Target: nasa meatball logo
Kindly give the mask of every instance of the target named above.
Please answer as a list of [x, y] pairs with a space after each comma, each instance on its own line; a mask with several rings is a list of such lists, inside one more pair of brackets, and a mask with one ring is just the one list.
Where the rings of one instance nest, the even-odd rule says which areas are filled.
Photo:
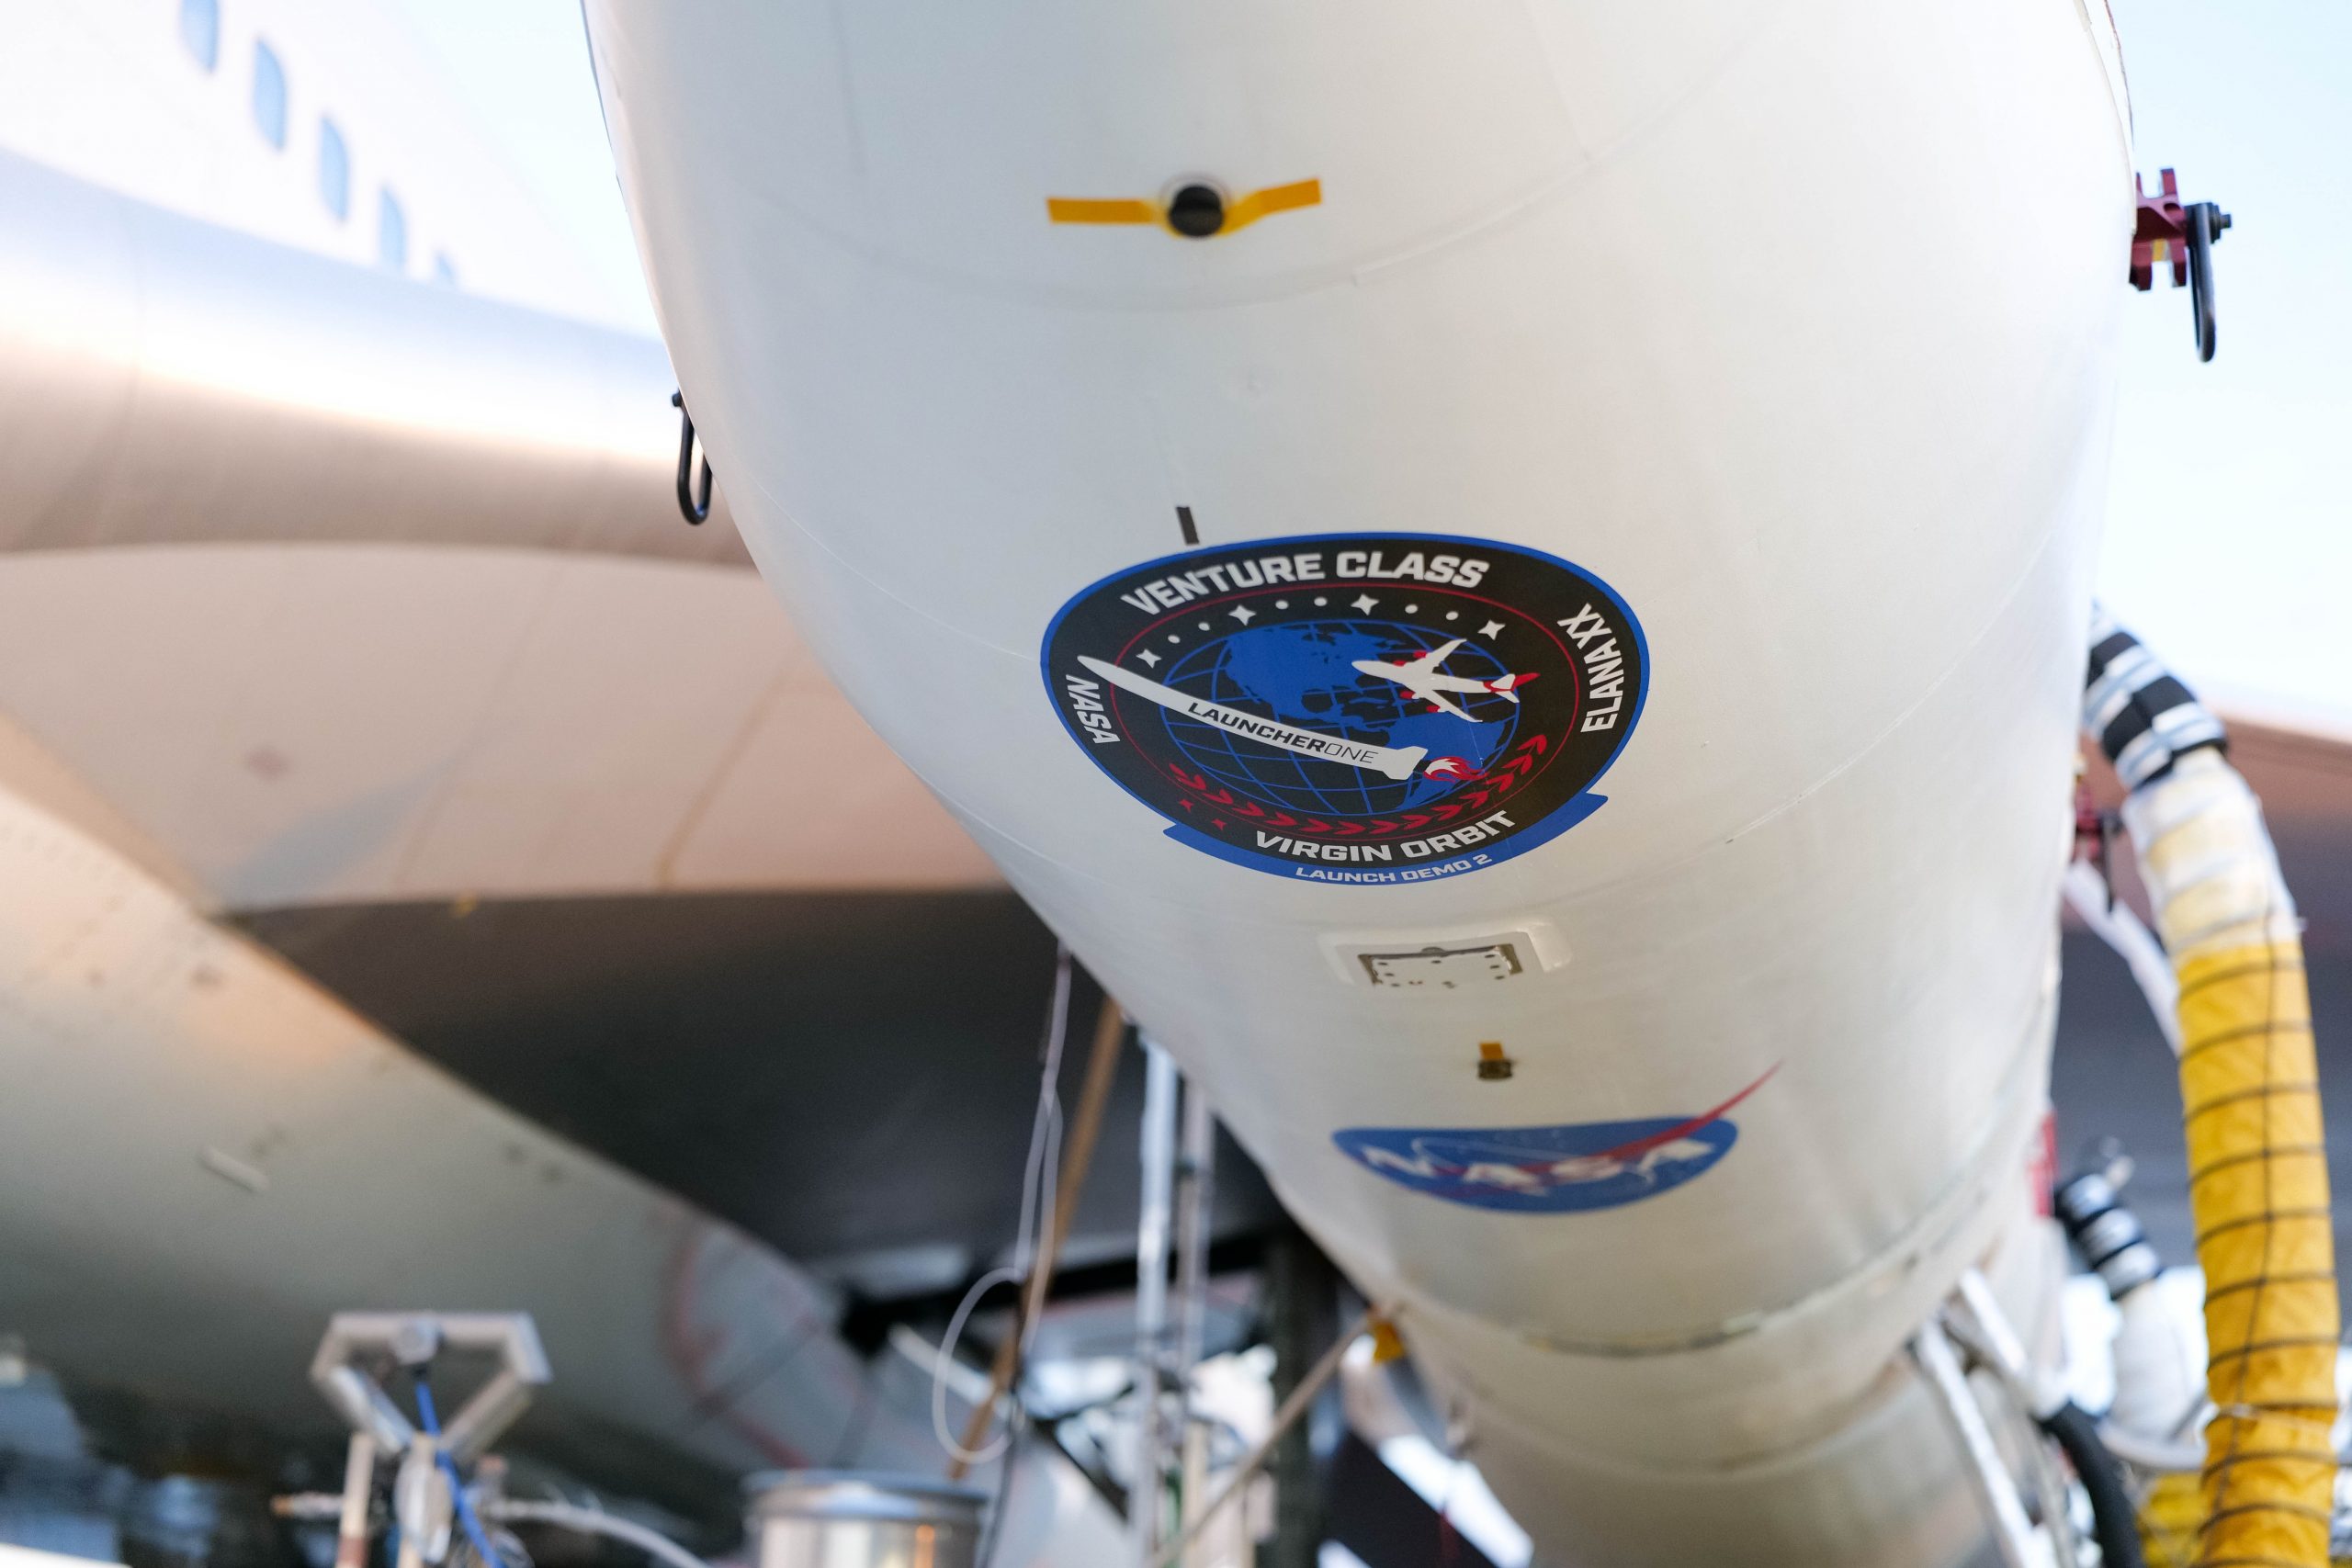
[[1728, 1155], [1739, 1134], [1727, 1113], [1774, 1075], [1774, 1067], [1721, 1105], [1694, 1116], [1546, 1126], [1476, 1129], [1351, 1128], [1334, 1134], [1336, 1147], [1360, 1165], [1398, 1185], [1456, 1204], [1508, 1213], [1566, 1213], [1619, 1207], [1661, 1194], [1702, 1176]]
[[1194, 550], [1120, 571], [1075, 595], [1047, 629], [1044, 677], [1072, 739], [1125, 790], [1168, 819], [1170, 837], [1229, 863], [1296, 879], [1355, 885], [1410, 884], [1477, 871], [1549, 841], [1604, 803], [1590, 788], [1619, 754], [1639, 716], [1648, 672], [1640, 626], [1618, 595], [1591, 574], [1549, 555], [1480, 540], [1431, 535], [1308, 536]]

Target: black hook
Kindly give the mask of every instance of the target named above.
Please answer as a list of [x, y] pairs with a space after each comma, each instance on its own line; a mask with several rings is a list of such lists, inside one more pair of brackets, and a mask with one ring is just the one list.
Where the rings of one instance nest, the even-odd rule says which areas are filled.
[[673, 392], [672, 402], [680, 412], [682, 423], [675, 486], [676, 497], [682, 514], [690, 525], [698, 525], [709, 517], [713, 476], [707, 456], [702, 458], [698, 490], [693, 480], [696, 440], [695, 424], [683, 401], [683, 391]]
[[2191, 203], [2186, 209], [2190, 288], [2192, 298], [2193, 322], [2201, 362], [2212, 361], [2217, 345], [2214, 301], [2214, 280], [2211, 246], [2232, 224], [2231, 217], [2212, 202]]

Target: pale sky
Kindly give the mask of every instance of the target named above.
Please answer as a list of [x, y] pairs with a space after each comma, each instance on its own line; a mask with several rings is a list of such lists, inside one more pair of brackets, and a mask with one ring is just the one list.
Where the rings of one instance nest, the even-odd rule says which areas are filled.
[[[2323, 0], [2114, 0], [2132, 83], [2139, 163], [2152, 187], [2163, 164], [2179, 168], [2185, 197], [2219, 200], [2236, 222], [2216, 254], [2221, 352], [2211, 366], [2195, 360], [2186, 294], [2166, 288], [2126, 300], [2113, 497], [2100, 581], [2107, 603], [2197, 686], [2242, 712], [2295, 718], [2352, 734], [2352, 618], [2343, 602], [2352, 573], [2352, 6]], [[652, 330], [595, 103], [577, 0], [399, 0], [449, 66], [454, 84], [620, 300], [624, 318]], [[1999, 191], [1955, 191], [1954, 210], [1996, 226], [2006, 221]]]
[[[2168, 289], [2128, 300], [2113, 493], [2100, 582], [2110, 609], [2151, 641], [2191, 682], [2248, 712], [2276, 705], [2352, 733], [2352, 621], [2344, 598], [2352, 581], [2352, 8], [2333, 0], [2114, 0], [2132, 87], [2139, 164], [2150, 175], [2165, 162], [2179, 168], [2184, 197], [2220, 201], [2235, 224], [2215, 254], [2221, 349], [2210, 366], [2196, 362], [2185, 295]], [[1988, 220], [1998, 221], [1998, 193], [1986, 193]]]

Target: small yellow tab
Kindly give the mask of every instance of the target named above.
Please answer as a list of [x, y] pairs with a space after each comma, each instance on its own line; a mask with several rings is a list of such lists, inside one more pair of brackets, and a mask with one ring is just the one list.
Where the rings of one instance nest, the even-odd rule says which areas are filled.
[[[1186, 237], [1202, 238], [1223, 236], [1278, 213], [1318, 206], [1321, 201], [1320, 179], [1310, 179], [1257, 190], [1233, 201], [1213, 231]], [[1048, 220], [1054, 223], [1103, 225], [1155, 225], [1170, 227], [1167, 212], [1160, 202], [1134, 199], [1047, 197]]]
[[1223, 231], [1231, 232], [1266, 217], [1281, 212], [1318, 206], [1321, 200], [1320, 179], [1310, 179], [1254, 191], [1237, 200], [1229, 209]]
[[1504, 1051], [1501, 1043], [1489, 1041], [1480, 1043], [1479, 1048], [1482, 1059], [1489, 1061], [1499, 1061], [1504, 1059]]
[[1405, 1359], [1408, 1354], [1407, 1348], [1394, 1325], [1385, 1319], [1375, 1319], [1371, 1325], [1374, 1341], [1374, 1359], [1376, 1364], [1385, 1364]]
[[1047, 204], [1050, 221], [1057, 223], [1092, 224], [1155, 224], [1160, 221], [1160, 212], [1153, 203], [1137, 200], [1048, 197]]

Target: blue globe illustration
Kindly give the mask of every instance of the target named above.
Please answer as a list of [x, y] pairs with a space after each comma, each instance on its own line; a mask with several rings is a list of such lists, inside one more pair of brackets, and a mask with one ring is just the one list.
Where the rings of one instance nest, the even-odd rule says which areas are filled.
[[[1503, 694], [1482, 692], [1446, 694], [1469, 717], [1431, 710], [1396, 681], [1356, 670], [1358, 660], [1404, 664], [1452, 638], [1426, 628], [1376, 620], [1332, 619], [1284, 623], [1241, 630], [1187, 650], [1159, 678], [1179, 691], [1320, 734], [1396, 748], [1423, 747], [1430, 758], [1459, 756], [1478, 771], [1488, 767], [1510, 745], [1522, 710]], [[1253, 800], [1296, 813], [1349, 816], [1393, 814], [1440, 799], [1460, 784], [1458, 780], [1417, 775], [1400, 782], [1372, 771], [1278, 749], [1236, 736], [1218, 727], [1170, 713], [1167, 728], [1189, 765], [1210, 779]], [[1490, 653], [1466, 641], [1444, 662], [1443, 674], [1491, 680], [1510, 672]]]

